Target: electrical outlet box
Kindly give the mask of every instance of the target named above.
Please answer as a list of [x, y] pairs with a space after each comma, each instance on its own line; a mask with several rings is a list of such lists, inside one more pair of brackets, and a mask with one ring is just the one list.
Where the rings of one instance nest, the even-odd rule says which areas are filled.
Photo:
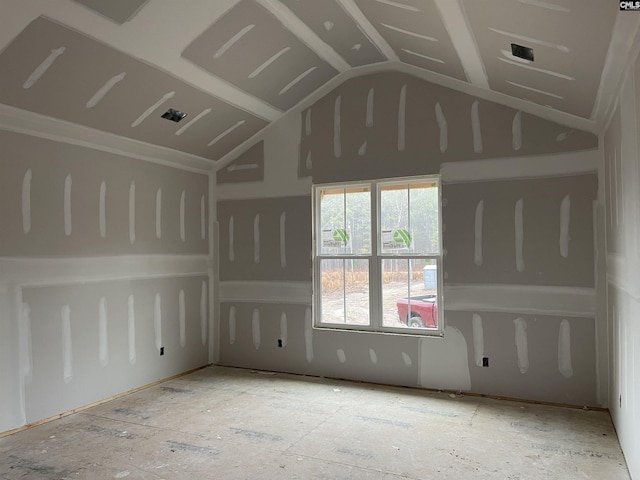
[[482, 366], [485, 367], [489, 367], [489, 358], [487, 357], [483, 357], [482, 360]]
[[160, 347], [160, 356], [163, 356], [164, 354], [164, 347]]

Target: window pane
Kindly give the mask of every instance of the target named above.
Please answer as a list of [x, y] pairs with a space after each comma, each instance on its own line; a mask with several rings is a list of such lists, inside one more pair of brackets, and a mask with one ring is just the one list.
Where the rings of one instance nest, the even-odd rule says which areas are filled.
[[383, 326], [387, 327], [424, 328], [433, 329], [438, 328], [437, 300], [437, 265], [435, 259], [410, 259], [394, 258], [392, 259], [382, 259], [382, 290], [383, 312]]
[[409, 191], [410, 203], [410, 223], [413, 240], [414, 252], [422, 254], [436, 254], [440, 253], [439, 242], [440, 244], [439, 219], [439, 198], [437, 182], [430, 182], [428, 183], [412, 184]]
[[326, 323], [352, 325], [370, 325], [369, 294], [369, 260], [360, 258], [354, 259], [322, 259], [320, 263], [321, 283], [321, 308], [322, 312], [320, 323]]
[[370, 254], [371, 248], [371, 195], [369, 187], [353, 187], [349, 188], [324, 189], [320, 191], [320, 251], [322, 255], [343, 254]]
[[439, 203], [438, 184], [435, 180], [426, 182], [382, 185], [380, 194], [381, 250], [382, 254], [439, 254]]
[[412, 244], [409, 226], [409, 194], [408, 184], [396, 185], [382, 186], [381, 191], [380, 209], [381, 233], [382, 237], [381, 242], [381, 249], [384, 254], [394, 253], [410, 253]]

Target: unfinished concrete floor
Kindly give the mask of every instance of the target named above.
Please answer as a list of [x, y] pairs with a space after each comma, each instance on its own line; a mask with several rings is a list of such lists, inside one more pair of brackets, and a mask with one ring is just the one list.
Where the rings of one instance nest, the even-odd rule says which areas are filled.
[[210, 367], [67, 417], [0, 439], [0, 478], [5, 479], [192, 479], [392, 479], [396, 478], [493, 479], [630, 479], [608, 412], [596, 412], [462, 396], [452, 398], [447, 394], [280, 374], [269, 374], [225, 367]]

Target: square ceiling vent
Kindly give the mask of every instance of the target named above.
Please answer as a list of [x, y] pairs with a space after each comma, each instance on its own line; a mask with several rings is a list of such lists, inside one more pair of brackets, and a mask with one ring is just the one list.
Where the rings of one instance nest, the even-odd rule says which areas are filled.
[[172, 121], [177, 123], [187, 116], [187, 114], [183, 112], [171, 108], [161, 116], [164, 118]]
[[527, 47], [513, 43], [511, 43], [511, 47], [512, 55], [519, 58], [530, 61], [534, 61], [534, 53], [532, 48]]

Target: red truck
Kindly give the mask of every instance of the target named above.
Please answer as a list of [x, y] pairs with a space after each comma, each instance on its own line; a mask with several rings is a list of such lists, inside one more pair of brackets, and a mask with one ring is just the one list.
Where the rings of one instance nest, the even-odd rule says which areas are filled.
[[396, 305], [400, 321], [412, 328], [438, 328], [438, 319], [436, 295], [432, 294], [422, 295], [414, 296], [397, 300]]

